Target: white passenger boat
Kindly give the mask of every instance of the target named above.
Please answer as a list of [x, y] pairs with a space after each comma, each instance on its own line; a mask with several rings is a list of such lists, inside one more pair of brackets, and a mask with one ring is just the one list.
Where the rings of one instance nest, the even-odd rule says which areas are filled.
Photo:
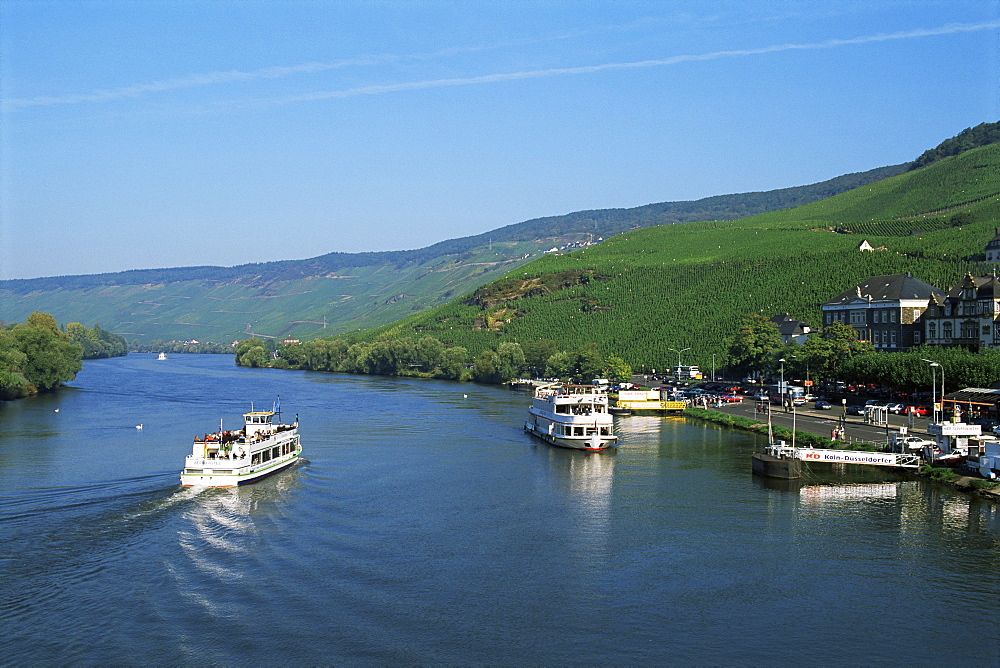
[[167, 358], [165, 352], [160, 352], [157, 358], [159, 360], [166, 360]]
[[614, 433], [614, 420], [608, 409], [608, 396], [600, 387], [592, 385], [566, 385], [556, 383], [538, 387], [535, 391], [532, 403], [529, 409], [529, 419], [525, 426], [526, 431], [554, 445], [567, 448], [592, 451], [606, 449], [616, 444], [618, 438]]
[[244, 428], [236, 431], [225, 431], [221, 429], [217, 432], [195, 437], [191, 454], [186, 457], [180, 479], [182, 486], [199, 486], [228, 487], [250, 483], [289, 467], [299, 459], [301, 448], [298, 431], [298, 416], [293, 424], [273, 423], [276, 411], [253, 411], [244, 414]]

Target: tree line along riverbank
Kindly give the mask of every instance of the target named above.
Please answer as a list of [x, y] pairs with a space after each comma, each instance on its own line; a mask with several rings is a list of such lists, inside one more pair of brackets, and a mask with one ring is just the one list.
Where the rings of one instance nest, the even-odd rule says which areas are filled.
[[82, 360], [121, 356], [128, 353], [127, 343], [123, 337], [101, 329], [97, 324], [89, 328], [79, 323], [70, 323], [61, 329], [53, 316], [36, 311], [29, 316], [24, 323], [3, 324], [0, 328], [0, 400], [11, 400], [55, 390], [65, 382], [72, 380], [82, 368]]

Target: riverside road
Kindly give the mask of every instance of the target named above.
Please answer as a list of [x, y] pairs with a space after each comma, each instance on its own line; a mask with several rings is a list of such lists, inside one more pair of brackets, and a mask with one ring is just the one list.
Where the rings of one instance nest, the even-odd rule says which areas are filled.
[[[794, 418], [796, 430], [829, 437], [835, 427], [842, 425], [845, 429], [844, 440], [849, 443], [858, 441], [882, 444], [888, 442], [889, 435], [899, 432], [900, 427], [907, 427], [907, 433], [927, 438], [927, 426], [931, 420], [914, 416], [911, 427], [910, 416], [888, 415], [888, 426], [867, 424], [863, 416], [845, 415], [842, 407], [835, 406], [832, 410], [815, 410], [810, 403], [805, 406], [796, 408]], [[744, 400], [743, 402], [724, 404], [720, 407], [709, 405], [709, 409], [767, 422], [767, 413], [757, 413], [757, 402]], [[786, 410], [779, 406], [771, 406], [772, 424], [790, 429], [793, 425], [793, 413], [790, 408]]]

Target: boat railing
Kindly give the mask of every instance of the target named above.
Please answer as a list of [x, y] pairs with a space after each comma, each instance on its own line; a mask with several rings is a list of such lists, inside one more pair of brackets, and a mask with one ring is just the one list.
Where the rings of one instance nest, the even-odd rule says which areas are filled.
[[767, 446], [766, 450], [767, 454], [782, 459], [796, 459], [796, 448], [787, 444], [783, 441], [778, 441]]
[[219, 433], [209, 434], [207, 438], [195, 438], [194, 442], [200, 444], [207, 444], [236, 447], [251, 444], [261, 443], [270, 440], [276, 440], [280, 435], [285, 434], [295, 429], [297, 425], [277, 425], [279, 428], [272, 432], [258, 432], [256, 436], [249, 439], [243, 435], [233, 440], [224, 440]]

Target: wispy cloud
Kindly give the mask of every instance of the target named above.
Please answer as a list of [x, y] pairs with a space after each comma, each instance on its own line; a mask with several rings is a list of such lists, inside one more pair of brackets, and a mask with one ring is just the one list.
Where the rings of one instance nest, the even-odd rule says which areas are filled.
[[[818, 50], [896, 40], [916, 39], [996, 29], [1000, 29], [1000, 21], [967, 24], [951, 24], [940, 27], [870, 35], [808, 43], [787, 43], [754, 48], [723, 50], [697, 54], [682, 54], [666, 58], [487, 74], [469, 77], [446, 78], [371, 85], [338, 90], [319, 91], [269, 99], [257, 99], [257, 103], [284, 104], [444, 87], [478, 85], [528, 79], [586, 74], [607, 71], [669, 66], [690, 62], [743, 57], [799, 50]], [[144, 84], [97, 90], [89, 93], [7, 99], [3, 103], [8, 110], [31, 107], [111, 101], [182, 89], [267, 79], [277, 79], [353, 66], [368, 66], [407, 59], [412, 60], [463, 52], [482, 50], [489, 47], [469, 47], [443, 50], [436, 53], [405, 56], [384, 55], [327, 62], [312, 62], [289, 66], [277, 66], [245, 71], [234, 70], [195, 74]]]
[[340, 90], [320, 91], [264, 101], [276, 104], [331, 99], [451, 86], [476, 85], [527, 79], [584, 74], [607, 71], [669, 66], [683, 63], [750, 56], [798, 50], [816, 50], [896, 40], [913, 39], [995, 29], [1000, 29], [1000, 21], [971, 24], [954, 24], [933, 28], [828, 40], [810, 43], [788, 43], [748, 49], [734, 49], [695, 54], [676, 55], [666, 58], [559, 68], [538, 69], [517, 72], [497, 73], [468, 77], [438, 79], [366, 86]]
[[149, 93], [162, 92], [202, 86], [223, 84], [263, 79], [278, 79], [297, 74], [320, 72], [349, 66], [370, 65], [391, 60], [391, 56], [349, 59], [326, 63], [316, 62], [304, 63], [292, 66], [276, 66], [247, 71], [220, 71], [196, 74], [143, 84], [107, 89], [100, 89], [89, 93], [54, 96], [41, 96], [30, 98], [18, 98], [7, 100], [6, 104], [13, 108], [110, 101], [127, 98], [135, 98]]

